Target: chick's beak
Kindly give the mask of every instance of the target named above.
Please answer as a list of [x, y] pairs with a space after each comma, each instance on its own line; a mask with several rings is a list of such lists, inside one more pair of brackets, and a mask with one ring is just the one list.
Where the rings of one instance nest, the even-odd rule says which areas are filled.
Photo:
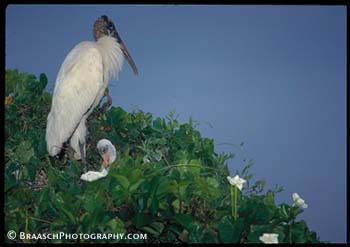
[[105, 168], [108, 167], [109, 163], [109, 157], [108, 153], [104, 153], [103, 155], [102, 153], [103, 165]]

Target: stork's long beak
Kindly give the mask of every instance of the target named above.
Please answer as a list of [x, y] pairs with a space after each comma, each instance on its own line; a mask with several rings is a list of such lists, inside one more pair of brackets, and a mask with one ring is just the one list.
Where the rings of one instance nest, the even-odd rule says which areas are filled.
[[121, 49], [122, 49], [125, 59], [127, 59], [127, 60], [131, 67], [135, 75], [138, 75], [138, 71], [136, 65], [133, 60], [125, 45], [121, 40], [120, 38], [119, 44]]
[[120, 36], [118, 32], [116, 30], [113, 34], [113, 35], [116, 39], [119, 44], [122, 51], [124, 55], [125, 59], [127, 59], [127, 60], [131, 67], [135, 75], [138, 75], [138, 71], [136, 65], [133, 60], [125, 45]]

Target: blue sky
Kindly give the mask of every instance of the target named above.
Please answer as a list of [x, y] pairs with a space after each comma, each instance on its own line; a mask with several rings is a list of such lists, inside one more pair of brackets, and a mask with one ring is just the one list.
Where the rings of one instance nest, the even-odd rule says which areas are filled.
[[[277, 201], [290, 203], [292, 192], [298, 192], [309, 205], [300, 218], [305, 219], [309, 227], [320, 235], [322, 240], [341, 242], [346, 241], [346, 150], [345, 108], [346, 100], [346, 8], [341, 6], [251, 6], [227, 5], [223, 6], [155, 5], [30, 5], [10, 5], [6, 12], [6, 68], [15, 68], [38, 75], [44, 71], [49, 79], [48, 90], [52, 91], [57, 72], [67, 53], [78, 43], [85, 40], [92, 40], [92, 25], [98, 16], [105, 14], [114, 20], [117, 29], [138, 67], [139, 77], [134, 76], [129, 65], [125, 63], [119, 79], [109, 82], [114, 105], [122, 107], [129, 111], [137, 107], [156, 116], [164, 117], [170, 110], [175, 109], [181, 121], [187, 121], [190, 116], [201, 123], [198, 128], [203, 135], [215, 139], [217, 152], [238, 152], [235, 147], [221, 143], [239, 144], [244, 141], [243, 154], [255, 161], [252, 171], [256, 179], [266, 179], [268, 189], [277, 184], [282, 185], [285, 190], [277, 195]], [[231, 172], [242, 168], [242, 155], [229, 161]]]

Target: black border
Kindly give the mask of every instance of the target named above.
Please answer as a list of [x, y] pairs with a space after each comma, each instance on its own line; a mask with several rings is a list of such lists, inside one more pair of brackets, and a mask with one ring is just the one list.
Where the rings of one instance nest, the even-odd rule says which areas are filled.
[[[1, 40], [2, 46], [1, 53], [3, 54], [0, 61], [1, 65], [0, 82], [2, 88], [0, 89], [1, 101], [4, 102], [5, 94], [5, 38], [6, 32], [5, 28], [6, 14], [6, 7], [9, 5], [26, 4], [43, 4], [48, 5], [57, 4], [61, 5], [66, 4], [94, 4], [98, 5], [107, 4], [148, 4], [193, 5], [197, 4], [208, 5], [227, 5], [231, 4], [240, 5], [255, 5], [259, 6], [270, 5], [279, 5], [283, 6], [294, 5], [338, 6], [342, 6], [346, 7], [346, 39], [347, 43], [346, 56], [346, 83], [347, 96], [349, 91], [348, 83], [349, 81], [349, 66], [350, 62], [349, 41], [349, 32], [350, 20], [349, 16], [350, 12], [350, 1], [342, 0], [320, 0], [316, 1], [310, 0], [290, 0], [282, 1], [266, 0], [262, 1], [256, 0], [239, 1], [229, 0], [225, 0], [211, 1], [207, 0], [177, 1], [153, 1], [146, 3], [143, 1], [129, 1], [125, 0], [115, 1], [108, 1], [104, 0], [100, 1], [76, 1], [63, 0], [59, 1], [55, 0], [51, 1], [47, 0], [34, 0], [30, 1], [22, 0], [0, 0], [1, 14]], [[313, 246], [331, 246], [335, 245], [340, 246], [346, 246], [350, 239], [350, 231], [348, 226], [350, 221], [349, 200], [349, 170], [347, 165], [346, 174], [346, 211], [347, 220], [346, 225], [346, 243], [311, 244]], [[4, 226], [5, 222], [4, 215], [4, 170], [0, 173], [1, 202], [1, 207], [0, 218], [1, 216], [0, 228], [2, 232], [0, 239], [0, 246], [9, 246], [4, 241], [5, 237]], [[1, 102], [1, 124], [1, 140], [4, 140], [5, 136], [5, 116], [5, 105]], [[5, 162], [4, 157], [4, 150], [5, 152], [4, 142], [0, 141], [1, 153], [1, 165], [3, 170]], [[348, 116], [349, 102], [348, 97], [346, 97], [346, 121], [347, 131], [349, 128], [349, 114]], [[348, 133], [346, 130], [346, 147], [348, 147], [349, 139]], [[348, 165], [349, 163], [349, 157], [346, 151], [346, 159]], [[282, 244], [281, 245], [289, 246], [292, 244]], [[34, 245], [35, 244], [30, 244], [27, 246]], [[100, 244], [92, 244], [96, 246]], [[117, 244], [121, 246], [125, 244]], [[163, 244], [167, 246], [171, 244]], [[219, 244], [223, 246], [227, 244]], [[201, 244], [193, 244], [196, 245], [203, 245]]]

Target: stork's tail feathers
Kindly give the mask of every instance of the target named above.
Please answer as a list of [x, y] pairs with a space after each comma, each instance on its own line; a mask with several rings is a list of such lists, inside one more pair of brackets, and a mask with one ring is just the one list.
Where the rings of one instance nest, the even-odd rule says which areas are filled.
[[60, 153], [62, 148], [61, 149], [62, 144], [61, 147], [59, 144], [57, 145], [51, 143], [47, 141], [47, 148], [48, 152], [50, 155], [51, 156], [55, 156]]
[[57, 126], [54, 125], [56, 125], [55, 122], [51, 116], [51, 112], [48, 116], [46, 130], [46, 138], [47, 150], [50, 155], [51, 156], [55, 156], [60, 153], [64, 140], [61, 140], [61, 138], [58, 138], [57, 133]]

